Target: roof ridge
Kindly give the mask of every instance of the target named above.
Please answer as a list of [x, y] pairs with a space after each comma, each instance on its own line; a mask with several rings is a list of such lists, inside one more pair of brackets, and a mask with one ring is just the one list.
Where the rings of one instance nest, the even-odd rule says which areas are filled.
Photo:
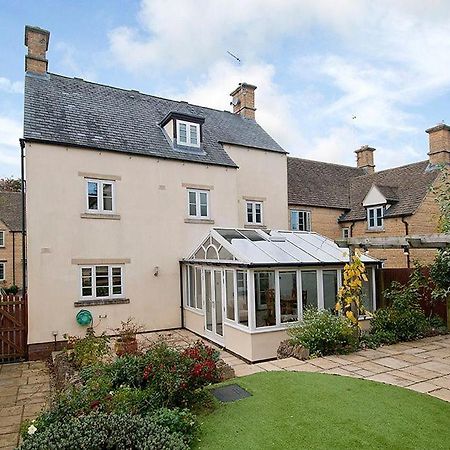
[[363, 170], [363, 169], [353, 166], [342, 164], [341, 164], [330, 162], [316, 160], [305, 158], [294, 156], [289, 156], [288, 159], [295, 159], [303, 161], [311, 162], [315, 163], [331, 165], [341, 167], [343, 167], [356, 170]]
[[428, 160], [424, 160], [422, 161], [417, 161], [412, 163], [406, 164], [399, 166], [389, 168], [374, 172], [373, 174], [364, 174], [357, 177], [358, 178], [366, 176], [374, 177], [375, 176], [378, 174], [388, 172], [393, 170], [400, 169], [408, 167], [422, 164], [426, 162], [428, 162]]
[[129, 93], [136, 93], [146, 97], [151, 97], [157, 99], [164, 100], [180, 104], [187, 104], [196, 107], [207, 109], [221, 113], [228, 113], [239, 118], [247, 121], [250, 120], [257, 123], [260, 126], [256, 120], [250, 119], [242, 116], [238, 114], [235, 114], [230, 111], [224, 110], [196, 104], [192, 103], [182, 100], [176, 100], [169, 98], [147, 93], [142, 92], [135, 89], [128, 89], [97, 82], [83, 79], [78, 77], [71, 77], [51, 72], [48, 72], [49, 75], [67, 79], [70, 80], [74, 80], [107, 88], [119, 91], [123, 91]]

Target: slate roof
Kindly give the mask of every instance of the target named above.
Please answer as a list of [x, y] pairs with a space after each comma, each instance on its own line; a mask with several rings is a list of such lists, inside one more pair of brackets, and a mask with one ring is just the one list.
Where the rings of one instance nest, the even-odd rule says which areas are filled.
[[391, 186], [387, 186], [376, 184], [375, 185], [383, 196], [384, 196], [387, 201], [395, 202], [399, 201], [398, 191], [397, 187]]
[[12, 231], [22, 231], [22, 194], [19, 192], [0, 192], [0, 220]]
[[349, 185], [350, 179], [365, 174], [364, 170], [353, 167], [304, 159], [291, 157], [288, 157], [288, 200], [289, 204], [293, 204], [342, 209], [347, 209], [350, 207], [349, 198]]
[[[236, 165], [223, 148], [222, 142], [252, 147], [282, 153], [286, 153], [255, 121], [232, 113], [189, 104], [140, 93], [53, 74], [41, 76], [26, 73], [25, 81], [24, 140], [34, 140], [164, 158], [235, 167]], [[203, 152], [195, 151], [182, 152], [173, 149], [158, 123], [171, 111], [205, 118], [203, 130]]]
[[[342, 221], [361, 220], [366, 219], [366, 211], [362, 204], [364, 198], [373, 184], [384, 187], [389, 190], [388, 195], [396, 195], [397, 199], [390, 208], [385, 211], [384, 218], [409, 215], [414, 213], [420, 205], [432, 184], [439, 175], [439, 170], [429, 170], [429, 160], [419, 162], [381, 171], [368, 175], [358, 177], [351, 179], [350, 192], [350, 205], [351, 209], [338, 220]], [[382, 192], [386, 198], [386, 193]]]

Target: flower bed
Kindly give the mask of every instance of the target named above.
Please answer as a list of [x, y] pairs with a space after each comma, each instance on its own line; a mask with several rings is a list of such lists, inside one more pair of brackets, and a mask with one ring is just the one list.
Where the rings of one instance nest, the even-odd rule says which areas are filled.
[[[43, 448], [162, 448], [187, 449], [194, 438], [197, 428], [196, 418], [192, 411], [200, 404], [207, 402], [210, 394], [203, 389], [210, 384], [222, 381], [222, 373], [219, 357], [219, 352], [199, 341], [184, 349], [173, 348], [163, 341], [156, 342], [143, 354], [126, 354], [113, 360], [99, 340], [105, 339], [91, 334], [76, 343], [72, 353], [72, 365], [78, 371], [69, 378], [60, 375], [62, 380], [70, 381], [56, 395], [48, 411], [44, 412], [32, 423], [24, 423], [22, 449]], [[96, 349], [96, 356], [92, 358], [92, 349]]]

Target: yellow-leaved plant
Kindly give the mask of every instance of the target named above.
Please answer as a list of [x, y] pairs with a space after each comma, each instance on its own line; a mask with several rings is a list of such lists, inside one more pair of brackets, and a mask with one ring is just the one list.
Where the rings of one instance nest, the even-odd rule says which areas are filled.
[[341, 313], [351, 320], [354, 325], [357, 326], [359, 313], [363, 308], [361, 299], [362, 295], [363, 281], [368, 281], [365, 266], [358, 254], [354, 254], [351, 258], [350, 262], [345, 265], [343, 273], [343, 283], [338, 292], [338, 300], [335, 307], [336, 311]]

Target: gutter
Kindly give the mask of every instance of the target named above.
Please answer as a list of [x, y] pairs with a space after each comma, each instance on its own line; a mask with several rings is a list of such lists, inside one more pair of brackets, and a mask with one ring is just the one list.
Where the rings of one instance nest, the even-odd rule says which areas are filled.
[[23, 296], [27, 292], [26, 279], [26, 203], [25, 172], [25, 165], [24, 167], [25, 159], [25, 141], [22, 137], [21, 139], [19, 139], [21, 150], [21, 182], [22, 204], [22, 290]]

